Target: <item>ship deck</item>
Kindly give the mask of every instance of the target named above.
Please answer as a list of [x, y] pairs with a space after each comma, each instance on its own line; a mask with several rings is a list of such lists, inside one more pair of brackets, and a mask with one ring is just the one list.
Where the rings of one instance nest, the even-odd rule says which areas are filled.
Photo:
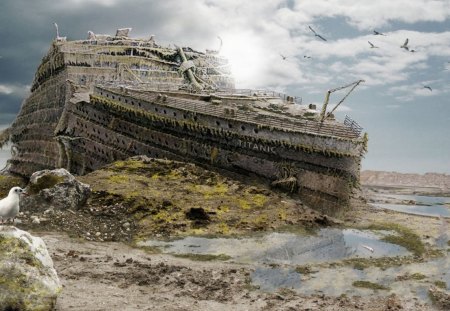
[[[169, 93], [160, 91], [167, 97], [167, 100], [157, 102], [166, 106], [188, 111], [215, 116], [221, 118], [226, 118], [254, 124], [276, 128], [281, 130], [325, 136], [329, 136], [352, 140], [360, 138], [360, 131], [345, 124], [334, 121], [328, 121], [321, 122], [304, 118], [291, 116], [279, 113], [275, 113], [266, 111], [253, 106], [248, 109], [239, 109], [238, 107], [229, 105], [215, 105], [210, 102], [206, 101], [199, 96], [199, 100], [180, 97], [184, 94], [181, 92], [175, 92]], [[105, 90], [121, 96], [131, 97], [153, 103], [161, 92], [156, 90], [147, 91], [135, 90], [128, 88], [102, 87]], [[219, 97], [234, 98], [237, 103], [240, 101], [266, 101], [270, 99], [276, 99], [276, 97], [247, 97], [237, 96], [232, 93], [227, 94], [221, 93], [216, 95]], [[234, 110], [230, 117], [230, 109]], [[192, 94], [185, 94], [192, 97]]]

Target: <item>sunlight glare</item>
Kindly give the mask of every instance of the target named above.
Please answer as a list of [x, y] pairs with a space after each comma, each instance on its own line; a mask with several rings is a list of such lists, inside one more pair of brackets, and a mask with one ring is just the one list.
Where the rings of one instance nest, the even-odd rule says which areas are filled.
[[244, 33], [237, 33], [224, 35], [222, 36], [223, 42], [223, 46], [220, 54], [227, 58], [231, 66], [232, 74], [235, 79], [236, 84], [236, 88], [251, 88], [257, 86], [259, 78], [258, 73], [260, 74], [265, 63], [264, 54], [264, 49], [261, 41], [255, 36], [250, 33], [242, 32]]

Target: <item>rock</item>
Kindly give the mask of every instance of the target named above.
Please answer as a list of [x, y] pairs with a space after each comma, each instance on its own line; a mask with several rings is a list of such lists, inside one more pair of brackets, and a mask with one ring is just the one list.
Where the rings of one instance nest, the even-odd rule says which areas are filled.
[[31, 209], [32, 211], [34, 206], [45, 204], [50, 205], [50, 208], [69, 209], [78, 209], [86, 203], [91, 191], [89, 185], [77, 181], [74, 176], [64, 169], [56, 169], [54, 170], [45, 170], [36, 172], [32, 174], [27, 190], [31, 195], [22, 199], [21, 204], [22, 207]]
[[61, 290], [61, 285], [56, 272], [53, 266], [53, 262], [42, 239], [31, 235], [27, 232], [18, 229], [12, 226], [0, 226], [0, 310], [15, 310], [30, 311], [38, 310], [42, 311], [53, 310], [56, 302], [57, 297]]
[[131, 224], [128, 222], [126, 222], [122, 224], [122, 227], [126, 229], [129, 228], [130, 228]]
[[443, 310], [450, 310], [450, 293], [446, 291], [435, 286], [431, 286], [429, 289], [428, 293], [434, 305], [442, 309]]

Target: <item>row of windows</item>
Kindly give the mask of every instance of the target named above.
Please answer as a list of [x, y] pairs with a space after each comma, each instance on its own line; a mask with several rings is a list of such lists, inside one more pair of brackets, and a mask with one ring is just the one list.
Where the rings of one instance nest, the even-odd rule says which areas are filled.
[[[216, 121], [216, 125], [219, 127], [221, 127], [221, 122], [217, 120]], [[160, 111], [158, 107], [154, 107], [154, 111], [158, 113]], [[243, 125], [240, 126], [241, 130], [244, 131], [246, 130], [246, 127]], [[256, 128], [254, 128], [253, 131], [256, 134], [260, 131]], [[162, 111], [163, 114], [167, 115], [167, 111], [168, 110], [164, 109]], [[187, 119], [189, 117], [185, 114], [183, 114], [183, 119]], [[228, 123], [228, 128], [233, 128], [233, 125], [230, 123]], [[116, 99], [115, 95], [111, 95], [111, 97], [114, 101]], [[198, 120], [197, 116], [195, 116], [194, 115], [193, 120], [196, 121]], [[177, 117], [177, 114], [174, 110], [173, 115], [175, 117]], [[110, 98], [109, 94], [107, 92], [105, 97]], [[132, 100], [131, 103], [134, 107], [135, 104], [134, 100], [133, 102]], [[118, 101], [122, 101], [121, 97], [118, 97]], [[125, 103], [129, 103], [128, 99], [125, 99]], [[138, 106], [141, 107], [141, 103], [139, 102], [138, 101]], [[103, 92], [99, 92], [101, 93], [99, 94], [103, 96]]]

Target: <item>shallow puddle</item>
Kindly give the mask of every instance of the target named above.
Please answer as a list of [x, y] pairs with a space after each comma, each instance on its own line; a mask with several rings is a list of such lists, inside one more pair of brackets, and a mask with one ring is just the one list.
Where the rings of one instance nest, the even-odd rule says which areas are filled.
[[[270, 233], [262, 235], [239, 238], [216, 238], [188, 237], [173, 241], [160, 241], [150, 240], [139, 244], [143, 246], [159, 247], [164, 253], [181, 254], [217, 255], [224, 254], [230, 256], [233, 262], [250, 264], [254, 267], [251, 276], [253, 285], [264, 291], [275, 292], [283, 288], [290, 289], [302, 294], [313, 294], [322, 293], [326, 295], [338, 296], [344, 294], [349, 295], [386, 295], [394, 293], [402, 297], [410, 297], [412, 301], [420, 300], [424, 302], [430, 303], [427, 293], [429, 288], [437, 281], [442, 282], [450, 289], [450, 260], [448, 254], [444, 257], [430, 262], [402, 265], [384, 270], [376, 267], [369, 267], [363, 270], [356, 269], [350, 266], [337, 266], [325, 268], [315, 268], [313, 264], [324, 262], [335, 262], [348, 258], [362, 257], [369, 258], [401, 256], [411, 255], [405, 248], [381, 241], [382, 236], [396, 234], [389, 231], [376, 231], [348, 229], [330, 229], [326, 228], [319, 231], [316, 235], [308, 236], [289, 233]], [[386, 290], [376, 290], [352, 286], [355, 281], [365, 281], [384, 286]], [[298, 265], [312, 264], [310, 273], [303, 273], [295, 270]], [[407, 275], [421, 274], [422, 278], [418, 280]], [[444, 252], [448, 248], [447, 243], [443, 247]]]
[[347, 258], [360, 257], [380, 257], [405, 255], [410, 254], [405, 248], [381, 241], [382, 235], [388, 233], [365, 231], [350, 229], [321, 229], [317, 235], [307, 236], [289, 233], [271, 233], [256, 237], [234, 238], [216, 238], [188, 237], [173, 241], [159, 241], [151, 240], [138, 244], [143, 246], [161, 247], [164, 253], [181, 254], [219, 255], [224, 254], [230, 256], [233, 262], [255, 264], [276, 264], [299, 265], [339, 260]]

